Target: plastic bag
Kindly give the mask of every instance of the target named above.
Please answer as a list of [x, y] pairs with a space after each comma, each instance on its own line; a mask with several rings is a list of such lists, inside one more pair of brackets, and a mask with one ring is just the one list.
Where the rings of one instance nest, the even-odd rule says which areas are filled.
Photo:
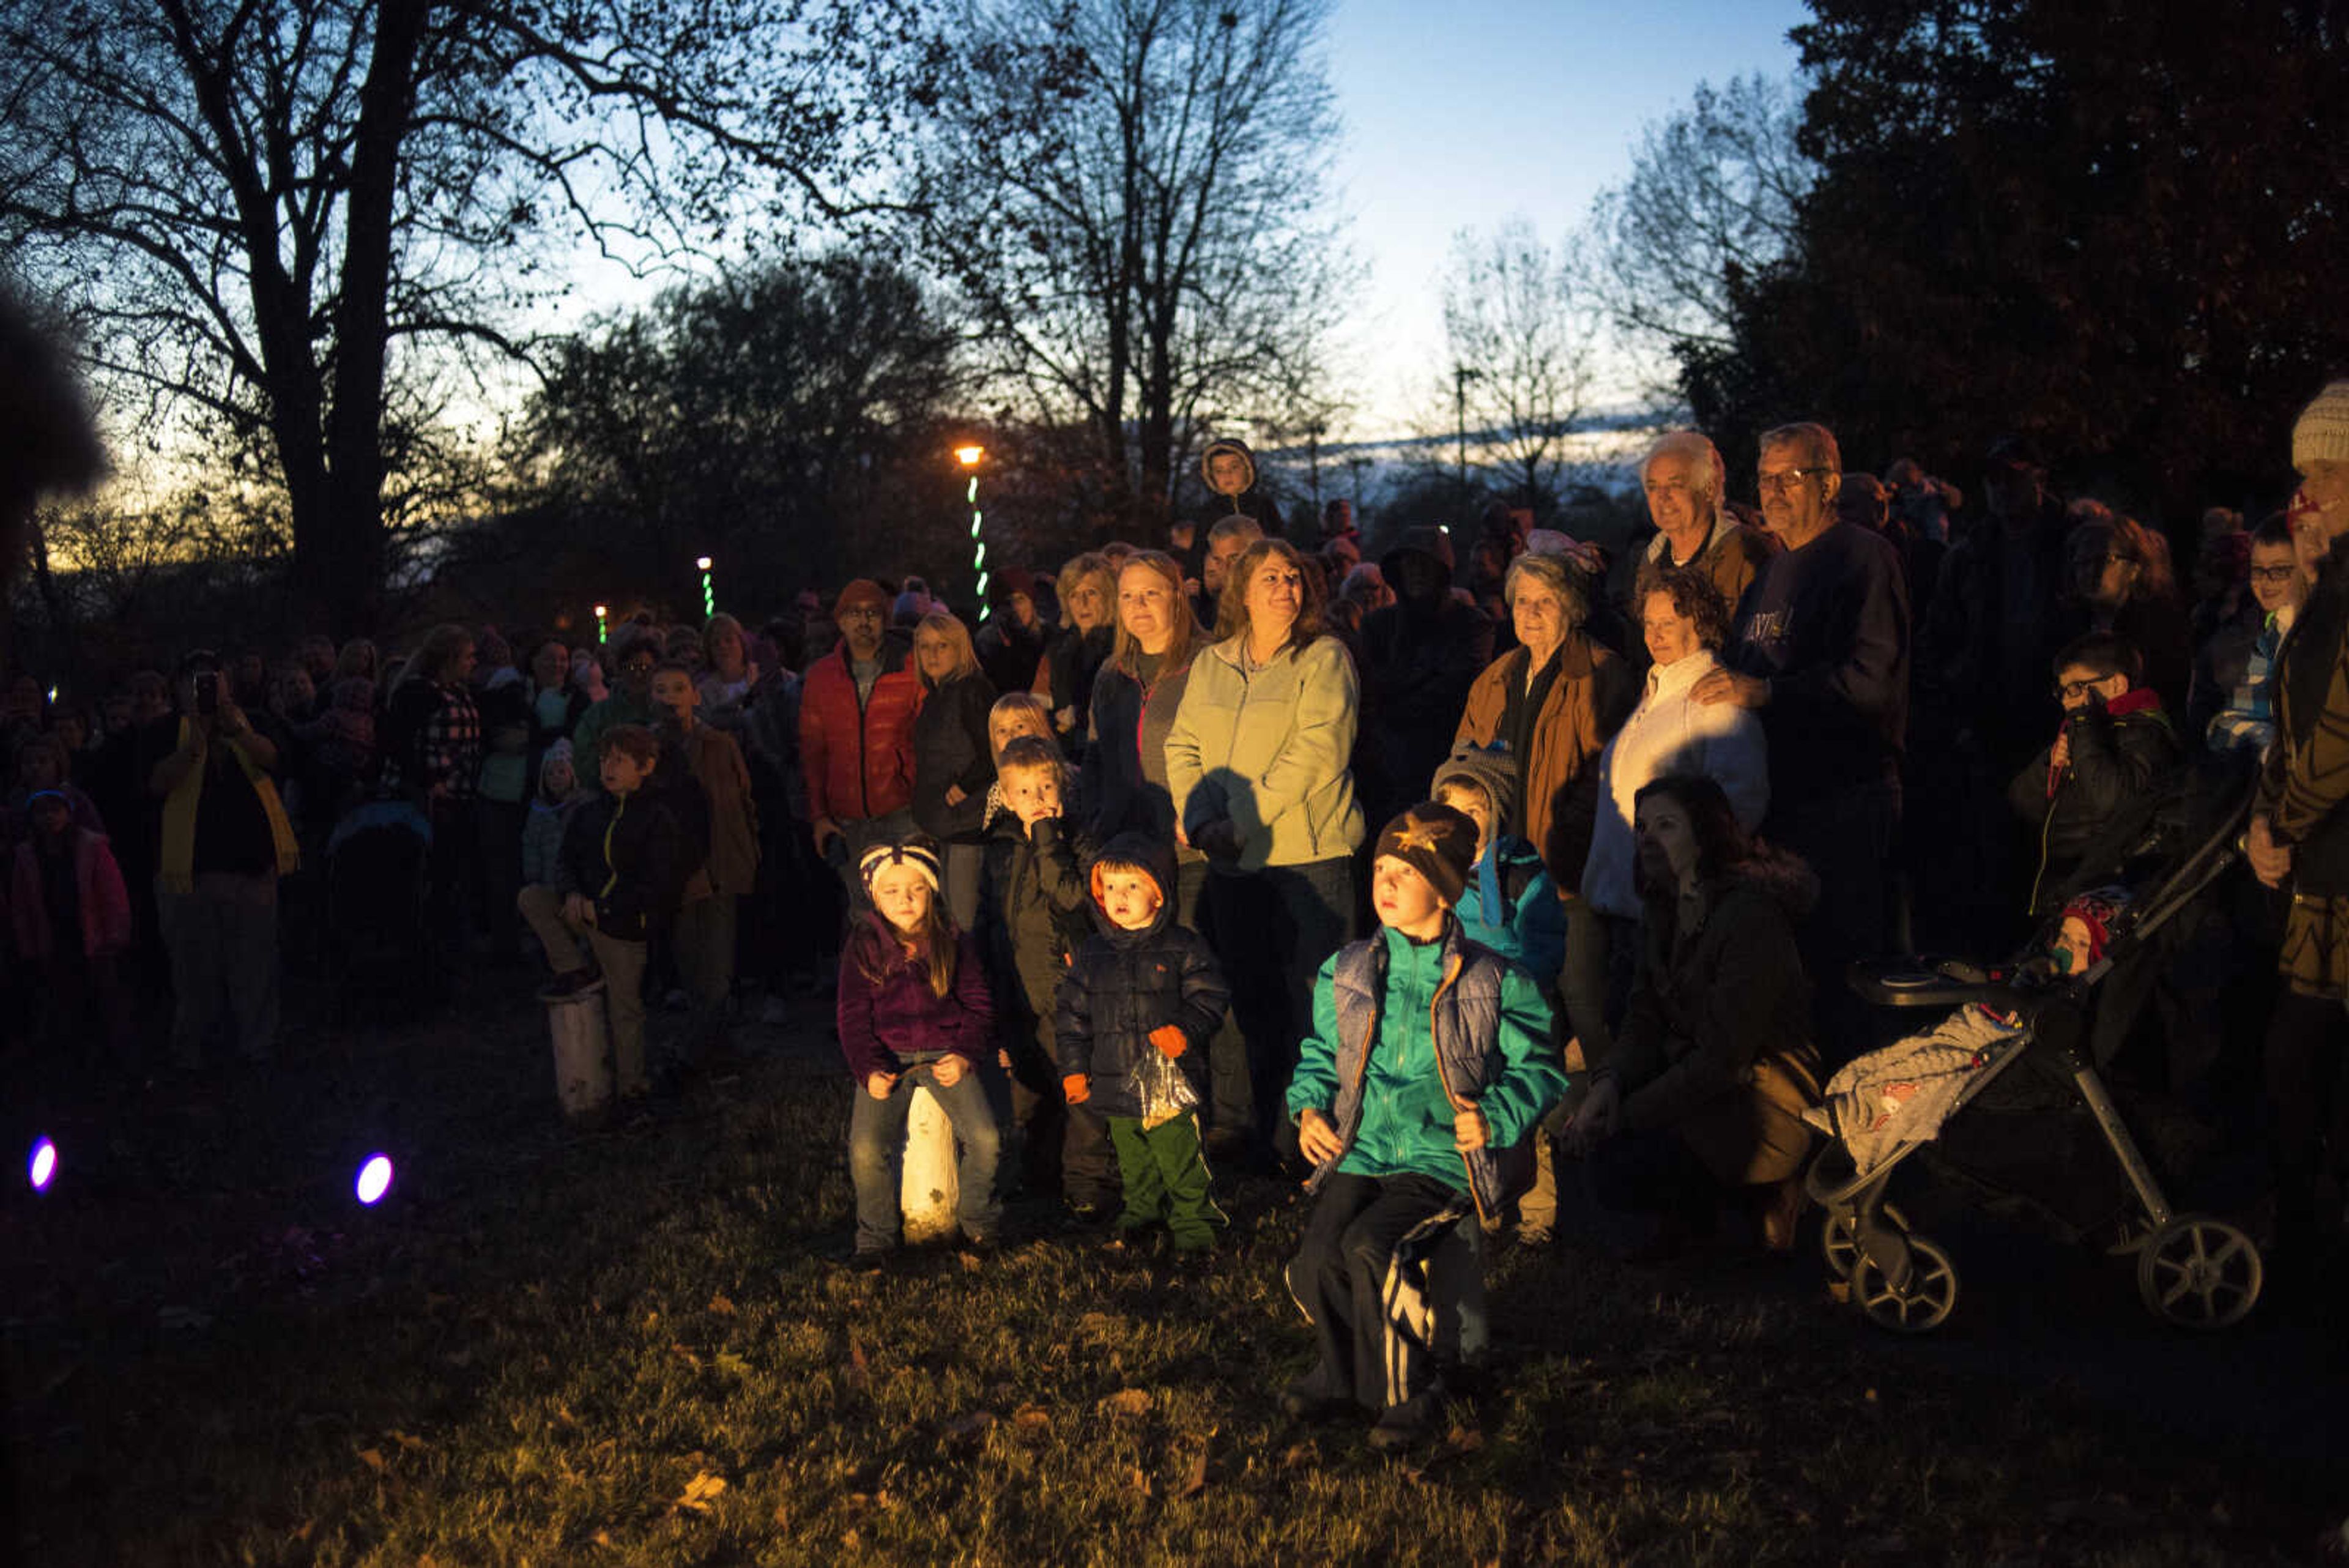
[[1175, 1061], [1153, 1049], [1144, 1053], [1145, 1060], [1137, 1072], [1137, 1096], [1140, 1105], [1142, 1126], [1146, 1129], [1154, 1128], [1197, 1106], [1198, 1096]]

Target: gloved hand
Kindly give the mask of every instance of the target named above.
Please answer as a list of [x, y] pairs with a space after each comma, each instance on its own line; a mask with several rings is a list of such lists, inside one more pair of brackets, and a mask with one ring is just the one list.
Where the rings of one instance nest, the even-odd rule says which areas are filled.
[[1083, 1104], [1090, 1098], [1090, 1080], [1088, 1075], [1083, 1074], [1071, 1074], [1063, 1077], [1062, 1085], [1066, 1102], [1072, 1105]]
[[1162, 1055], [1171, 1060], [1181, 1056], [1187, 1048], [1187, 1039], [1178, 1026], [1167, 1024], [1154, 1029], [1147, 1038]]

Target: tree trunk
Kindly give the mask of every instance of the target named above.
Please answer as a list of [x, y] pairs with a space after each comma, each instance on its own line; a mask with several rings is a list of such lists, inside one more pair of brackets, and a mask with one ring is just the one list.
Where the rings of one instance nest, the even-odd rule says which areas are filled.
[[381, 434], [388, 357], [388, 295], [400, 151], [410, 124], [416, 60], [425, 28], [427, 0], [383, 0], [354, 138], [342, 273], [336, 303], [333, 398], [326, 426], [326, 475], [319, 500], [325, 513], [308, 532], [323, 545], [305, 559], [301, 549], [304, 532], [296, 502], [297, 577], [338, 629], [367, 625], [378, 604], [385, 575], [384, 462]]

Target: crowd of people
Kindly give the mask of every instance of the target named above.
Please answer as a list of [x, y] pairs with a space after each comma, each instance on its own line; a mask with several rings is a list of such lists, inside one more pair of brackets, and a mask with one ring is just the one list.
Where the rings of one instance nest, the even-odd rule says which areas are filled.
[[[1842, 977], [1852, 963], [1921, 948], [1989, 954], [2095, 938], [2130, 897], [2114, 869], [2168, 784], [2190, 772], [2251, 795], [2245, 869], [2172, 962], [2146, 966], [2096, 1031], [2098, 1064], [2266, 1156], [2277, 1262], [2315, 1258], [2340, 1226], [2349, 1097], [2341, 1072], [2349, 973], [2349, 383], [2326, 386], [2290, 432], [2298, 493], [2255, 525], [2216, 507], [2176, 541], [2091, 499], [2063, 500], [2028, 441], [1991, 442], [1974, 498], [1904, 459], [1859, 473], [1816, 423], [1764, 431], [1748, 506], [1703, 433], [1665, 435], [1639, 465], [1652, 535], [1618, 557], [1498, 507], [1472, 530], [1410, 529], [1371, 561], [1342, 501], [1309, 551], [1283, 537], [1243, 443], [1207, 448], [1212, 514], [1040, 571], [999, 572], [988, 606], [947, 607], [917, 578], [803, 593], [764, 626], [621, 624], [606, 642], [441, 625], [397, 659], [366, 640], [190, 654], [85, 706], [20, 673], [0, 697], [14, 766], [9, 925], [31, 1028], [111, 1060], [133, 1060], [141, 999], [169, 993], [168, 1066], [274, 1051], [281, 965], [354, 966], [347, 916], [413, 913], [403, 986], [441, 995], [473, 966], [543, 957], [550, 1000], [603, 993], [622, 1106], [722, 1050], [747, 996], [774, 1011], [828, 990], [851, 1078], [855, 1267], [885, 1268], [899, 1245], [896, 1164], [914, 1091], [931, 1093], [954, 1126], [966, 1244], [999, 1245], [1008, 1192], [1056, 1201], [1112, 1247], [1209, 1254], [1224, 1225], [1216, 1179], [1240, 1167], [1308, 1176], [1314, 1204], [1287, 1282], [1314, 1330], [1318, 1364], [1283, 1399], [1301, 1417], [1366, 1408], [1381, 1446], [1423, 1433], [1439, 1391], [1420, 1264], [1464, 1226], [1542, 1242], [1568, 1171], [1669, 1250], [1737, 1212], [1766, 1247], [1791, 1245], [1824, 1076], [1883, 1037]], [[385, 833], [413, 842], [413, 884], [392, 885], [344, 866]], [[657, 1052], [646, 1035], [664, 1001], [679, 1015]]]

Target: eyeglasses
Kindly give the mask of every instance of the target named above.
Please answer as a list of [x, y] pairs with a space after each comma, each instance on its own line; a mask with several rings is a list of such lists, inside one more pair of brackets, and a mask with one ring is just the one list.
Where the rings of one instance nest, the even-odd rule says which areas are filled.
[[655, 661], [646, 660], [644, 661], [629, 661], [621, 666], [622, 673], [629, 675], [649, 675], [656, 667]]
[[2054, 694], [2061, 702], [2070, 702], [2094, 693], [2102, 681], [2110, 677], [2101, 677], [2086, 680], [2059, 681], [2054, 688]]
[[835, 622], [843, 623], [852, 620], [868, 620], [877, 622], [882, 618], [878, 609], [868, 607], [854, 607], [840, 610], [835, 617]]
[[1757, 488], [1764, 493], [1784, 492], [1795, 489], [1809, 479], [1823, 477], [1832, 471], [1823, 467], [1806, 469], [1797, 468], [1762, 472], [1757, 475]]
[[2249, 568], [2249, 576], [2251, 582], [2281, 586], [2286, 584], [2300, 572], [2296, 566], [2287, 565], [2263, 567], [2255, 566]]

